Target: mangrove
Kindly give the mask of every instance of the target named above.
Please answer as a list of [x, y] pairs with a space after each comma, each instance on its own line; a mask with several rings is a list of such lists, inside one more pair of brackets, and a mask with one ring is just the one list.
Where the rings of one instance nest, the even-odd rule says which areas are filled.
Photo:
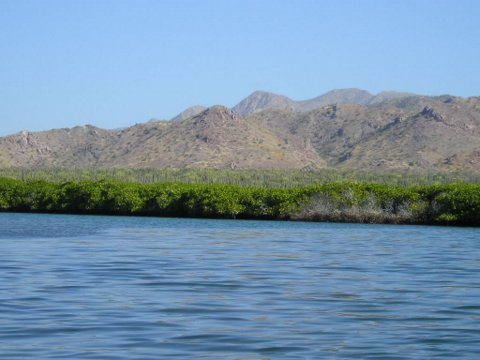
[[480, 226], [480, 184], [458, 183], [438, 185], [409, 186], [351, 181], [341, 181], [288, 188], [274, 188], [219, 184], [155, 183], [128, 182], [109, 179], [55, 182], [40, 180], [25, 180], [3, 177], [0, 181], [0, 211], [80, 214], [137, 215], [181, 217], [298, 220], [344, 222], [447, 225]]

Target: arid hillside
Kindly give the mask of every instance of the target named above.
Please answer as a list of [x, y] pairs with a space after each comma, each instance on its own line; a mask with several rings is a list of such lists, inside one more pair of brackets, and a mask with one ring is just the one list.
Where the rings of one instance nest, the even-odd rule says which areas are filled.
[[449, 96], [431, 97], [392, 92], [386, 92], [375, 95], [355, 89], [333, 91], [311, 100], [295, 101], [283, 96], [260, 92], [256, 92], [231, 109], [221, 106], [206, 108], [198, 106], [188, 109], [171, 121], [152, 121], [120, 130], [104, 130], [89, 125], [41, 132], [24, 131], [0, 139], [0, 167], [22, 167], [31, 168], [54, 167], [106, 167], [205, 168], [286, 168], [309, 169], [330, 167], [374, 170], [455, 171], [480, 171], [480, 97], [464, 98]]

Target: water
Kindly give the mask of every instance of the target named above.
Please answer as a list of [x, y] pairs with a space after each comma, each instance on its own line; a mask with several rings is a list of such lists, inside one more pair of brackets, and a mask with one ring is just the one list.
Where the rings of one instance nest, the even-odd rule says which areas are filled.
[[478, 359], [480, 355], [480, 229], [434, 227], [208, 220], [13, 214], [0, 214], [0, 357], [9, 359], [42, 358], [111, 359], [188, 359], [408, 359], [447, 358]]

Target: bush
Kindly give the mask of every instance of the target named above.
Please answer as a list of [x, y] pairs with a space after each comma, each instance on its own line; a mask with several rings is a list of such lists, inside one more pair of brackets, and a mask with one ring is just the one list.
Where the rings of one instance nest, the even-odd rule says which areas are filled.
[[459, 183], [459, 184], [402, 187], [396, 185], [355, 182], [333, 182], [307, 187], [284, 188], [243, 187], [237, 185], [165, 183], [151, 184], [131, 183], [112, 180], [52, 182], [40, 181], [23, 181], [7, 178], [0, 178], [0, 210], [101, 214], [125, 214], [167, 216], [266, 219], [289, 219], [325, 221], [388, 223], [420, 223], [429, 224], [480, 225], [480, 185]]

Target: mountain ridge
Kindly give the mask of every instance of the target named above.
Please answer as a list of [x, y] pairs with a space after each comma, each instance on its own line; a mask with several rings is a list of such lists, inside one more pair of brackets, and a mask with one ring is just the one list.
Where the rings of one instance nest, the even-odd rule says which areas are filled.
[[[302, 100], [294, 100], [286, 96], [266, 91], [256, 90], [232, 107], [233, 111], [242, 116], [245, 116], [257, 112], [270, 109], [288, 109], [295, 111], [306, 112], [327, 105], [336, 103], [371, 104], [376, 104], [387, 100], [405, 98], [403, 97], [417, 96], [413, 93], [390, 91], [383, 91], [376, 94], [372, 94], [365, 90], [354, 88], [347, 88], [343, 89], [335, 89], [310, 99]], [[203, 106], [195, 105], [186, 109], [171, 119], [175, 121], [196, 115], [207, 108]]]
[[289, 109], [293, 111], [306, 112], [328, 105], [335, 104], [358, 104], [365, 105], [378, 104], [388, 100], [404, 98], [417, 95], [411, 93], [390, 91], [384, 91], [374, 95], [365, 90], [354, 88], [346, 88], [332, 90], [313, 98], [304, 100], [293, 100], [286, 96], [264, 91], [255, 91], [235, 105], [232, 110], [243, 116], [249, 115], [256, 112], [271, 109]]
[[231, 109], [221, 105], [206, 108], [198, 106], [172, 121], [152, 121], [117, 130], [106, 130], [89, 125], [38, 132], [24, 131], [0, 138], [0, 167], [44, 168], [49, 167], [107, 167], [204, 168], [293, 168], [297, 169], [346, 168], [379, 170], [450, 171], [480, 171], [480, 97], [461, 98], [449, 95], [435, 96], [424, 96], [393, 92], [384, 92], [374, 95], [359, 89], [340, 89], [306, 101], [295, 101], [287, 97], [265, 92], [255, 92]]

